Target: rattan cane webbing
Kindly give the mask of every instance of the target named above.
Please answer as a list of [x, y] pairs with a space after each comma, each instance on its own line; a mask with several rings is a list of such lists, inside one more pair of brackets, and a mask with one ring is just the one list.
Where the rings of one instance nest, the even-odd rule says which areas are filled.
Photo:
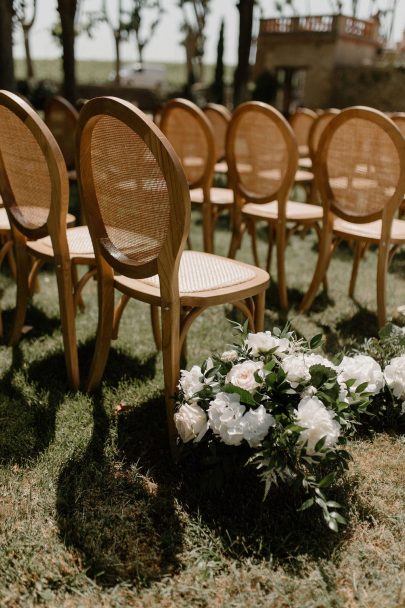
[[257, 111], [246, 111], [240, 118], [234, 144], [234, 151], [239, 183], [248, 191], [259, 196], [266, 196], [274, 198], [284, 179], [288, 164], [287, 145], [283, 135], [278, 126], [272, 119]]
[[295, 134], [297, 140], [298, 146], [307, 146], [308, 142], [309, 132], [315, 119], [313, 116], [302, 112], [298, 110], [291, 118], [290, 121], [291, 126]]
[[113, 245], [138, 265], [146, 263], [157, 257], [166, 238], [170, 216], [170, 203], [166, 181], [155, 157], [142, 139], [134, 131], [117, 119], [109, 116], [102, 116], [93, 129], [91, 144], [91, 160], [97, 199], [101, 215], [108, 237]]
[[68, 170], [73, 169], [75, 165], [75, 133], [78, 119], [73, 107], [71, 111], [57, 99], [50, 99], [45, 108], [45, 114], [44, 118], [45, 122], [55, 138], [62, 152]]
[[[67, 230], [67, 238], [69, 251], [70, 255], [90, 255], [94, 253], [92, 242], [87, 226], [77, 226], [79, 227], [74, 227]], [[52, 242], [50, 236], [37, 240], [37, 243], [40, 243], [51, 251], [53, 250]]]
[[315, 119], [315, 123], [313, 127], [309, 141], [310, 154], [314, 156], [318, 148], [320, 139], [324, 131], [327, 126], [335, 116], [335, 114], [326, 112], [323, 114], [319, 115], [317, 119]]
[[[212, 290], [239, 284], [252, 279], [255, 277], [255, 271], [250, 267], [242, 265], [236, 261], [221, 257], [194, 251], [184, 251], [180, 262], [179, 277], [179, 290], [181, 294], [189, 293], [193, 293]], [[159, 286], [159, 275], [155, 275], [141, 280], [157, 289]]]
[[381, 127], [372, 122], [362, 118], [352, 118], [341, 125], [332, 136], [327, 152], [326, 164], [329, 182], [333, 194], [335, 207], [345, 213], [357, 217], [366, 216], [381, 211], [392, 195], [399, 179], [400, 171], [400, 164], [397, 150], [391, 139]]
[[188, 182], [191, 187], [199, 181], [205, 173], [207, 168], [208, 154], [208, 145], [206, 136], [202, 126], [197, 118], [191, 112], [178, 107], [168, 109], [164, 122], [164, 131], [181, 161]]
[[221, 160], [225, 155], [225, 145], [226, 133], [229, 122], [221, 113], [212, 109], [208, 107], [204, 109], [204, 113], [210, 122], [213, 128], [216, 150], [217, 153], [216, 160]]
[[22, 225], [28, 228], [38, 228], [44, 225], [47, 219], [51, 202], [51, 184], [48, 165], [39, 145], [29, 128], [12, 112], [4, 107], [0, 107], [0, 150], [4, 167], [15, 201], [20, 213], [18, 219]]
[[402, 114], [398, 115], [394, 115], [391, 117], [393, 121], [399, 129], [404, 137], [405, 137], [405, 114]]

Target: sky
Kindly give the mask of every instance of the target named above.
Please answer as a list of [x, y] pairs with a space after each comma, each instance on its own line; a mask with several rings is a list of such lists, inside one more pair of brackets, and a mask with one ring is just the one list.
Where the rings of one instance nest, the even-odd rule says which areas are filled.
[[[161, 0], [164, 10], [160, 22], [150, 43], [145, 47], [144, 56], [145, 61], [166, 61], [180, 62], [184, 61], [185, 51], [181, 44], [180, 26], [182, 17], [181, 11], [177, 6], [177, 0]], [[216, 63], [216, 50], [221, 19], [225, 19], [225, 63], [233, 65], [237, 63], [237, 52], [239, 16], [235, 0], [211, 0], [211, 10], [206, 27], [205, 63]], [[59, 58], [60, 50], [49, 32], [57, 19], [56, 0], [37, 0], [38, 4], [37, 18], [32, 31], [31, 43], [33, 58]], [[81, 59], [93, 59], [114, 60], [114, 44], [111, 32], [106, 25], [100, 25], [95, 32], [94, 39], [89, 39], [85, 34], [78, 37], [76, 44], [76, 58]], [[330, 4], [328, 0], [295, 0], [295, 4], [300, 14], [330, 14]], [[399, 0], [394, 27], [394, 40], [400, 40], [405, 26], [405, 0]], [[122, 44], [122, 56], [125, 61], [137, 61], [137, 56], [134, 41]], [[260, 0], [264, 18], [275, 16], [274, 0]], [[14, 53], [16, 58], [25, 57], [21, 33], [17, 31], [15, 35], [15, 44]], [[82, 16], [88, 12], [98, 10], [101, 0], [83, 0]], [[358, 0], [359, 10], [358, 17], [367, 17], [372, 0]], [[107, 5], [112, 15], [117, 4], [117, 0], [107, 0]], [[392, 0], [378, 0], [378, 4], [381, 8], [391, 5]], [[350, 0], [344, 0], [343, 4], [346, 8], [351, 5]]]

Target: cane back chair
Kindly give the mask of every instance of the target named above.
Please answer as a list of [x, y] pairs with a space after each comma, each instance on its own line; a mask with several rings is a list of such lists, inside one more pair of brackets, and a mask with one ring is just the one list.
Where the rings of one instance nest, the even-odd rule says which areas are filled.
[[[268, 273], [254, 267], [209, 254], [192, 251], [183, 251], [190, 223], [190, 196], [185, 174], [171, 145], [158, 128], [139, 110], [127, 102], [113, 98], [98, 98], [89, 100], [79, 116], [77, 165], [79, 185], [96, 254], [98, 270], [99, 318], [95, 350], [86, 389], [92, 390], [100, 383], [105, 367], [111, 342], [125, 302], [131, 297], [161, 308], [163, 365], [167, 414], [170, 440], [174, 446], [173, 399], [179, 377], [180, 355], [189, 327], [196, 317], [209, 306], [230, 302], [239, 307], [246, 315], [252, 328], [262, 329], [264, 320], [264, 294], [269, 281]], [[123, 294], [114, 311], [114, 287]]]
[[[334, 108], [330, 108], [319, 114], [313, 122], [308, 135], [308, 144], [309, 158], [311, 167], [315, 167], [316, 159], [316, 155], [320, 139], [323, 132], [329, 123], [340, 111], [340, 110]], [[314, 179], [311, 185], [311, 190], [309, 199], [312, 204], [317, 201], [316, 183]]]
[[323, 226], [317, 266], [309, 289], [301, 305], [302, 312], [309, 309], [316, 295], [319, 285], [326, 273], [333, 250], [334, 238], [354, 240], [357, 244], [351, 280], [351, 292], [354, 284], [362, 246], [366, 243], [379, 244], [377, 271], [377, 308], [379, 326], [384, 325], [386, 317], [386, 276], [391, 248], [405, 242], [405, 222], [394, 218], [403, 199], [405, 188], [405, 141], [399, 130], [389, 118], [379, 111], [363, 107], [352, 107], [344, 110], [331, 121], [322, 135], [317, 156], [316, 178], [323, 205]]
[[55, 138], [60, 148], [64, 158], [68, 172], [69, 179], [76, 180], [75, 163], [75, 133], [79, 114], [76, 108], [66, 99], [60, 96], [52, 96], [47, 102], [45, 106], [44, 117], [44, 121]]
[[214, 246], [214, 224], [219, 213], [225, 210], [233, 211], [233, 191], [229, 188], [222, 188], [212, 187], [213, 176], [216, 159], [216, 151], [214, 133], [211, 124], [202, 111], [193, 103], [184, 99], [173, 99], [166, 104], [163, 109], [160, 127], [174, 148], [183, 166], [189, 184], [191, 203], [201, 205], [203, 217], [203, 235], [204, 251], [212, 253]]
[[309, 153], [308, 141], [310, 130], [318, 115], [312, 110], [308, 108], [298, 108], [290, 118], [289, 122], [295, 134], [297, 140], [300, 159], [308, 157]]
[[[0, 188], [10, 223], [15, 246], [16, 258], [17, 301], [13, 328], [11, 333], [10, 344], [15, 345], [21, 336], [29, 298], [32, 294], [37, 273], [44, 261], [54, 262], [58, 288], [60, 313], [66, 365], [69, 382], [74, 390], [79, 384], [79, 374], [75, 328], [75, 307], [80, 297], [81, 288], [94, 272], [94, 255], [87, 227], [69, 228], [65, 226], [74, 224], [75, 217], [67, 213], [68, 207], [69, 187], [66, 166], [61, 152], [54, 138], [45, 124], [31, 107], [17, 96], [6, 91], [0, 91]], [[92, 264], [93, 268], [76, 285], [72, 269], [74, 264]]]
[[213, 128], [216, 150], [216, 162], [214, 168], [215, 173], [227, 174], [227, 165], [225, 159], [225, 149], [226, 133], [231, 117], [231, 113], [224, 105], [213, 103], [208, 103], [203, 109], [203, 111]]
[[244, 230], [248, 227], [252, 238], [252, 246], [255, 264], [259, 265], [256, 243], [256, 221], [262, 220], [268, 223], [269, 246], [266, 269], [270, 269], [273, 236], [276, 236], [278, 282], [280, 305], [286, 309], [288, 304], [285, 269], [285, 250], [290, 232], [300, 225], [312, 226], [319, 230], [317, 223], [322, 217], [322, 209], [317, 206], [289, 200], [288, 196], [293, 185], [298, 161], [298, 151], [295, 136], [289, 124], [276, 109], [264, 103], [254, 101], [241, 104], [233, 114], [227, 133], [226, 153], [229, 170], [229, 181], [234, 190], [235, 200], [233, 231], [229, 257], [234, 258], [237, 250], [240, 246]]

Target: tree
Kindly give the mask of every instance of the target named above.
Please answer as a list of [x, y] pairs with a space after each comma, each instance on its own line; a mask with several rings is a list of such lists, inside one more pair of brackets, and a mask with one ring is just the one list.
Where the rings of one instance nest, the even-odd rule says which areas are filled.
[[[143, 52], [146, 45], [152, 37], [160, 21], [163, 12], [160, 0], [132, 0], [132, 7], [129, 14], [129, 21], [127, 27], [129, 33], [134, 32], [137, 50], [140, 64], [143, 65]], [[147, 28], [145, 25], [145, 20], [144, 16], [146, 11], [153, 11], [153, 17]]]
[[182, 42], [186, 51], [187, 79], [187, 93], [191, 95], [191, 87], [197, 80], [202, 80], [203, 74], [203, 61], [205, 38], [204, 31], [209, 10], [209, 0], [179, 0], [179, 6], [182, 10], [183, 14], [183, 22], [181, 29], [184, 33], [184, 39]]
[[12, 43], [12, 29], [13, 11], [12, 0], [0, 0], [0, 88], [14, 91], [16, 86], [14, 70]]
[[224, 45], [224, 20], [221, 21], [218, 43], [217, 50], [217, 60], [215, 70], [215, 75], [213, 84], [212, 88], [213, 102], [223, 104], [224, 92], [224, 65], [223, 61]]
[[240, 22], [239, 29], [238, 63], [234, 73], [234, 106], [236, 107], [239, 103], [247, 98], [247, 86], [249, 79], [250, 65], [249, 60], [252, 41], [253, 15], [255, 0], [239, 0], [237, 7], [239, 11], [239, 18]]
[[29, 3], [25, 0], [18, 0], [15, 4], [15, 16], [21, 27], [23, 32], [26, 61], [26, 76], [28, 80], [33, 78], [34, 74], [33, 64], [31, 55], [29, 34], [36, 18], [37, 0], [32, 0], [31, 5], [31, 14], [29, 14]]
[[73, 103], [75, 102], [77, 96], [76, 91], [75, 53], [75, 29], [76, 19], [78, 12], [80, 0], [58, 0], [58, 11], [60, 16], [61, 28], [61, 40], [63, 51], [64, 94], [67, 99]]

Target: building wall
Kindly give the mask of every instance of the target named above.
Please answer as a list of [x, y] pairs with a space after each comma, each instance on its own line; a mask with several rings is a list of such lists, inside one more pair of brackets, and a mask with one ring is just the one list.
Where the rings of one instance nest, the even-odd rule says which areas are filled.
[[331, 93], [331, 105], [341, 108], [353, 105], [364, 105], [374, 107], [383, 111], [400, 111], [405, 112], [405, 68], [364, 66], [363, 67], [336, 67], [333, 75], [333, 85]]

